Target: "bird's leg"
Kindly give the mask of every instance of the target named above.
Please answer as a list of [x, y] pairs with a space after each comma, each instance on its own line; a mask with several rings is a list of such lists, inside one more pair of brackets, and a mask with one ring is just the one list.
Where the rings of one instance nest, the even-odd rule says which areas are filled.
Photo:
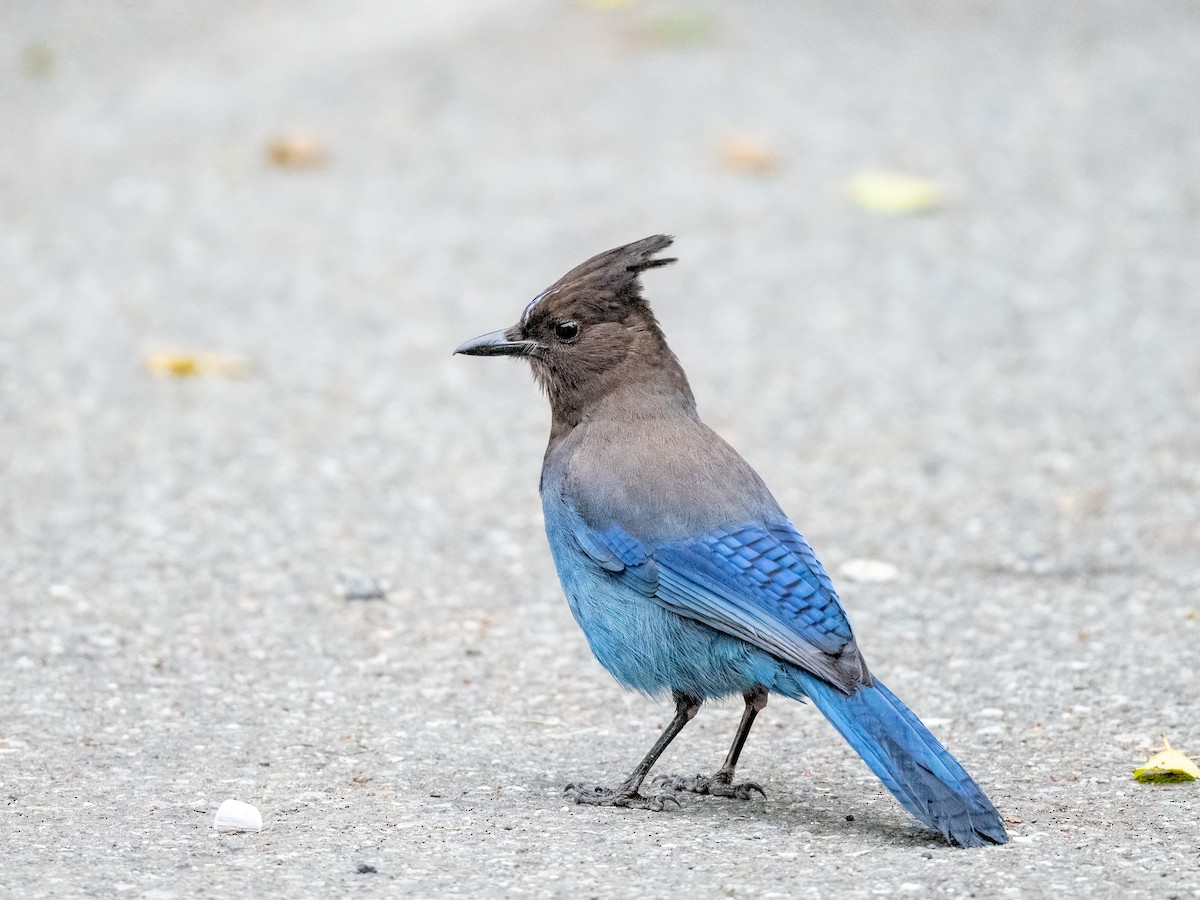
[[677, 692], [673, 695], [676, 705], [676, 712], [671, 722], [626, 780], [617, 789], [571, 784], [566, 787], [565, 793], [577, 803], [589, 805], [630, 807], [662, 811], [666, 802], [679, 807], [678, 801], [670, 795], [645, 797], [638, 792], [650, 769], [672, 741], [696, 714], [701, 703], [698, 699]]
[[754, 782], [733, 783], [737, 763], [757, 714], [767, 705], [768, 692], [760, 686], [744, 695], [745, 707], [739, 726], [721, 769], [712, 776], [659, 776], [654, 783], [664, 785], [676, 791], [683, 791], [742, 799], [749, 799], [752, 792], [756, 791], [765, 798], [765, 793], [760, 785]]

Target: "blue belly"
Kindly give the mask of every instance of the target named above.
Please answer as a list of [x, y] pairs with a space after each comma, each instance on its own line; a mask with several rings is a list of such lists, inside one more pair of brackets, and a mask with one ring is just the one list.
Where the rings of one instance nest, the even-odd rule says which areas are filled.
[[738, 638], [728, 636], [704, 624], [677, 615], [599, 566], [578, 547], [568, 528], [554, 515], [547, 515], [547, 532], [559, 577], [572, 612], [598, 661], [624, 686], [653, 696], [677, 691], [702, 700], [744, 693], [759, 685], [793, 692], [787, 665]]

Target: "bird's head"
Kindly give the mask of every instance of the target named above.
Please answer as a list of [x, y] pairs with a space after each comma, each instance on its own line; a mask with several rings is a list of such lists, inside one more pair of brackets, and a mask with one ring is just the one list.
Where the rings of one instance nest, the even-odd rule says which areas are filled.
[[528, 303], [519, 321], [513, 326], [469, 340], [455, 349], [455, 354], [522, 357], [528, 359], [539, 382], [547, 390], [557, 414], [564, 406], [580, 407], [607, 392], [618, 375], [637, 377], [660, 368], [679, 369], [641, 292], [639, 278], [642, 271], [676, 262], [673, 258], [653, 258], [671, 244], [673, 238], [659, 234], [600, 254], [577, 266]]

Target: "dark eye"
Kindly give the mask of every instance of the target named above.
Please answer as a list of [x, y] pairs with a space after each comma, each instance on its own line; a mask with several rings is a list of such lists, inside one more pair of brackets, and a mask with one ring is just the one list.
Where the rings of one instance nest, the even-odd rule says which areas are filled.
[[573, 321], [560, 322], [554, 326], [554, 331], [555, 335], [560, 341], [567, 342], [574, 340], [577, 336], [579, 332], [579, 327], [577, 323]]

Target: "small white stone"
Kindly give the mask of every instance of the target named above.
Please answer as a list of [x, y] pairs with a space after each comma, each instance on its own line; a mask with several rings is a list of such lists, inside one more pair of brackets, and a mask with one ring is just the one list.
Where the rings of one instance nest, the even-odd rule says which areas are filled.
[[866, 583], [886, 583], [895, 580], [899, 573], [897, 567], [885, 561], [873, 559], [851, 559], [842, 564], [839, 570], [840, 575], [850, 581]]
[[214, 821], [214, 826], [216, 830], [224, 832], [245, 831], [261, 831], [263, 824], [261, 814], [257, 808], [249, 804], [233, 799], [227, 799], [218, 808]]

